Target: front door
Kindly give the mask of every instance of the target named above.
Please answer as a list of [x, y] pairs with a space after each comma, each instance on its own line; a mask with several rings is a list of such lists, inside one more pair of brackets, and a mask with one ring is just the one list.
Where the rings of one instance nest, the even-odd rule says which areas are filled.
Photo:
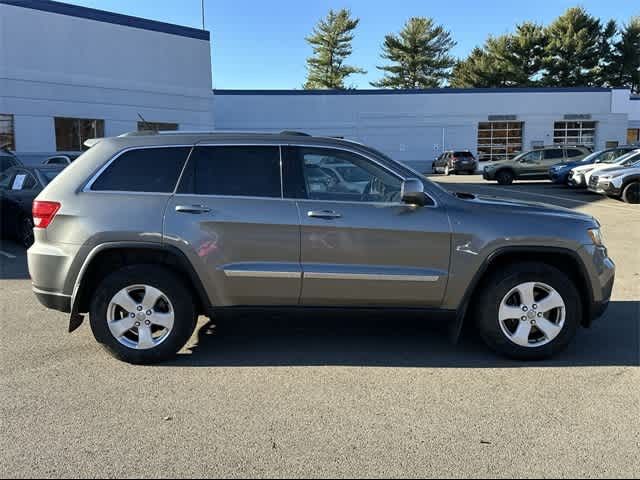
[[197, 146], [192, 153], [177, 192], [169, 202], [166, 212], [164, 235], [165, 242], [177, 247], [187, 254], [201, 278], [213, 305], [217, 307], [263, 305], [298, 305], [301, 283], [299, 221], [298, 209], [295, 200], [282, 200], [280, 146], [240, 146]]
[[[450, 253], [450, 235], [448, 218], [445, 211], [434, 203], [430, 206], [420, 207], [403, 204], [400, 199], [401, 177], [372, 160], [354, 152], [328, 148], [306, 147], [287, 147], [284, 159], [285, 197], [297, 198], [301, 221], [301, 258], [303, 273], [301, 304], [321, 306], [351, 306], [440, 307], [447, 283]], [[332, 182], [329, 178], [323, 179], [320, 174], [330, 165], [350, 166], [352, 178], [359, 180], [348, 185]]]

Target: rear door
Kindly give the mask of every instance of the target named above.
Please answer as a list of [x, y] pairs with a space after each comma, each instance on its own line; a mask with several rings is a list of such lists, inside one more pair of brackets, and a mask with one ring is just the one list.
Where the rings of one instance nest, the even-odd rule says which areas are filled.
[[[297, 199], [301, 220], [301, 257], [303, 273], [301, 304], [321, 306], [401, 306], [440, 307], [448, 277], [450, 251], [450, 235], [448, 217], [443, 208], [434, 203], [424, 208], [403, 204], [400, 199], [401, 177], [358, 153], [328, 148], [292, 146], [285, 150], [283, 167], [285, 183], [285, 197]], [[336, 188], [320, 190], [313, 188], [313, 171], [320, 165], [331, 162], [351, 165], [370, 179], [358, 193]]]
[[299, 299], [301, 283], [299, 217], [295, 200], [282, 199], [280, 147], [276, 145], [197, 145], [190, 158], [175, 196], [170, 200], [166, 211], [164, 231], [164, 240], [185, 252], [196, 269], [214, 306], [283, 305], [296, 305]]

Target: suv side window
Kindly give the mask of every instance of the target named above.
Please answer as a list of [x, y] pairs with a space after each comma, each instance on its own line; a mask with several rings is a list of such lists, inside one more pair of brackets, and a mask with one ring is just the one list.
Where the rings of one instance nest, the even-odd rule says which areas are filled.
[[568, 149], [566, 150], [567, 158], [573, 158], [582, 156], [586, 155], [584, 154], [586, 153], [578, 149]]
[[540, 150], [534, 150], [524, 155], [520, 160], [521, 163], [534, 163], [540, 161], [542, 157], [542, 151]]
[[[395, 202], [400, 201], [401, 179], [361, 155], [345, 151], [330, 148], [302, 147], [290, 147], [285, 150], [285, 160], [283, 167], [285, 182], [285, 197], [315, 200], [336, 201], [373, 202]], [[337, 183], [325, 174], [320, 174], [327, 163], [339, 163], [350, 167], [352, 176], [358, 181], [345, 181]]]
[[36, 187], [36, 181], [34, 177], [29, 173], [24, 171], [19, 171], [21, 172], [17, 172], [13, 180], [11, 190], [17, 191], [22, 190], [30, 190]]
[[175, 187], [182, 169], [191, 149], [190, 147], [159, 147], [155, 148], [136, 149], [125, 152], [113, 161], [107, 168], [95, 181], [91, 187], [91, 191], [112, 191], [158, 193], [172, 193]]
[[564, 154], [563, 149], [559, 148], [555, 149], [552, 149], [544, 150], [544, 158], [545, 160], [562, 162], [564, 158]]
[[278, 146], [204, 146], [195, 148], [190, 158], [177, 193], [187, 194], [281, 198], [280, 158], [280, 151]]

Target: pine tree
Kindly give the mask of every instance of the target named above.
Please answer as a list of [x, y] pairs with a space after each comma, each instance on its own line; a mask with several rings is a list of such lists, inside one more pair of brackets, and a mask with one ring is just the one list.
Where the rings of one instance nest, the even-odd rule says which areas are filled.
[[603, 56], [603, 60], [602, 77], [601, 81], [602, 85], [613, 87], [622, 87], [629, 88], [636, 93], [640, 93], [640, 17], [636, 16], [631, 18], [628, 24], [625, 25], [621, 32], [618, 40], [609, 44], [608, 49]]
[[450, 51], [456, 44], [453, 40], [450, 33], [441, 26], [435, 25], [433, 19], [422, 17], [413, 17], [408, 20], [399, 34], [390, 34], [385, 36], [381, 57], [390, 61], [391, 65], [376, 67], [386, 73], [380, 81], [370, 83], [373, 87], [410, 89], [439, 87], [448, 79], [450, 69], [455, 65], [455, 60], [450, 55]]
[[568, 87], [573, 86], [591, 86], [597, 84], [598, 78], [601, 43], [603, 29], [600, 20], [590, 15], [581, 7], [575, 7], [569, 9], [546, 29], [548, 40], [545, 50], [543, 82], [547, 85]]
[[345, 89], [345, 79], [352, 74], [365, 74], [365, 70], [345, 64], [345, 59], [353, 53], [351, 43], [354, 37], [353, 32], [358, 25], [360, 19], [353, 19], [349, 10], [343, 9], [337, 12], [330, 10], [326, 18], [321, 20], [314, 29], [312, 35], [306, 38], [307, 42], [313, 47], [313, 56], [307, 59], [307, 80], [304, 86], [305, 89]]
[[488, 38], [483, 47], [476, 47], [466, 59], [457, 63], [452, 73], [451, 85], [455, 87], [502, 87], [533, 86], [538, 84], [542, 65], [545, 42], [544, 30], [541, 26], [528, 22], [517, 26], [515, 33]]

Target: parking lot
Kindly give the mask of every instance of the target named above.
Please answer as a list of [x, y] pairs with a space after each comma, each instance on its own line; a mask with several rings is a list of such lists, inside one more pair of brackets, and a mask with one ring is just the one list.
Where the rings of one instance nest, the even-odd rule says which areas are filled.
[[288, 477], [388, 477], [637, 476], [640, 445], [640, 207], [542, 182], [520, 182], [504, 188], [475, 176], [437, 176], [433, 178], [452, 190], [555, 204], [594, 215], [601, 221], [607, 245], [619, 269], [610, 308], [592, 329], [581, 331], [570, 349], [549, 362], [526, 364], [504, 360], [488, 352], [469, 327], [458, 346], [450, 344], [444, 326], [424, 318], [270, 317], [256, 315], [224, 321], [220, 327], [202, 320], [194, 338], [174, 363], [150, 367], [129, 366], [112, 359], [96, 345], [87, 325], [73, 335], [66, 334], [66, 315], [44, 310], [31, 293], [24, 250], [6, 241], [0, 247], [0, 307], [2, 330], [0, 470], [2, 476], [176, 477], [247, 476]]

